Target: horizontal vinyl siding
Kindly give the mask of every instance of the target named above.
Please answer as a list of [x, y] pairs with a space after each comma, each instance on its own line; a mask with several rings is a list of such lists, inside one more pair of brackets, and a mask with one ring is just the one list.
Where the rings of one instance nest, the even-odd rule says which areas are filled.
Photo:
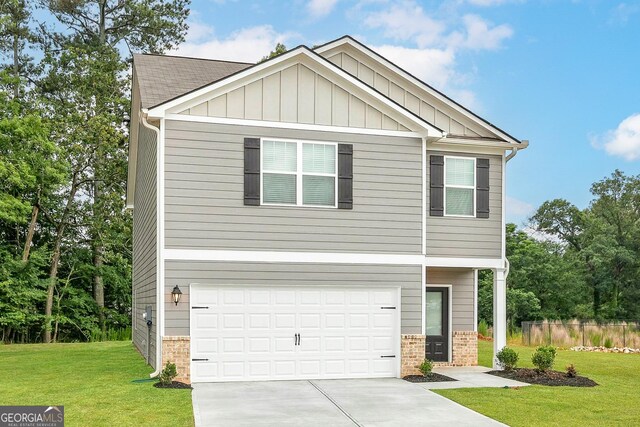
[[177, 306], [172, 303], [165, 303], [165, 336], [182, 336], [189, 335], [189, 283], [232, 286], [315, 286], [330, 287], [334, 286], [351, 287], [355, 286], [376, 287], [401, 287], [402, 320], [401, 327], [403, 334], [413, 334], [421, 332], [421, 266], [385, 265], [281, 263], [243, 263], [192, 261], [175, 261], [167, 260], [165, 267], [165, 301], [170, 301], [169, 295], [174, 286], [178, 284], [183, 293], [182, 302]]
[[[132, 285], [134, 305], [132, 312], [133, 334], [133, 342], [143, 355], [147, 355], [147, 342], [150, 342], [149, 351], [151, 365], [155, 367], [156, 341], [156, 326], [158, 322], [158, 316], [156, 311], [157, 253], [157, 192], [157, 176], [156, 133], [140, 125], [139, 132], [133, 217], [133, 248], [132, 273], [133, 281]], [[151, 305], [153, 309], [153, 323], [150, 333], [145, 321], [142, 316], [147, 305]]]
[[[391, 253], [421, 253], [421, 144], [419, 139], [234, 126], [168, 120], [166, 126], [165, 207], [165, 240], [167, 248], [250, 250]], [[244, 206], [243, 167], [243, 137], [266, 137], [351, 143], [354, 147], [353, 210], [296, 207]]]
[[[465, 154], [438, 152], [428, 150], [426, 155], [450, 155], [490, 159], [490, 175], [489, 179], [490, 189], [489, 199], [490, 215], [487, 219], [473, 218], [439, 217], [429, 215], [430, 197], [428, 190], [427, 194], [426, 207], [427, 211], [426, 234], [427, 255], [441, 257], [461, 257], [500, 258], [502, 254], [502, 160], [501, 156], [479, 155], [471, 156]], [[427, 173], [427, 188], [429, 188], [430, 173]]]
[[430, 284], [447, 285], [452, 285], [452, 331], [475, 331], [474, 318], [474, 273], [472, 269], [443, 269], [427, 268], [426, 279], [428, 287]]

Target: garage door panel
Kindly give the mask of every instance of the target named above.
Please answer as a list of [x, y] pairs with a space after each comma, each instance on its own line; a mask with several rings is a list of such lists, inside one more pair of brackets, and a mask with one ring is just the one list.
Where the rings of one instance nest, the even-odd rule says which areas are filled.
[[395, 359], [380, 357], [396, 354], [399, 341], [399, 311], [393, 310], [399, 298], [397, 289], [277, 288], [226, 287], [208, 288], [201, 284], [191, 288], [191, 304], [208, 308], [192, 310], [192, 357], [209, 360], [192, 363], [192, 382], [290, 379], [396, 377], [398, 367]]
[[260, 329], [269, 330], [271, 326], [271, 317], [269, 313], [248, 313], [249, 321], [249, 326], [251, 330], [258, 330]]
[[268, 337], [250, 337], [247, 339], [249, 344], [248, 346], [248, 350], [250, 354], [267, 354], [271, 353], [271, 339]]
[[342, 330], [345, 326], [345, 314], [341, 313], [333, 313], [325, 315], [325, 328], [336, 328]]

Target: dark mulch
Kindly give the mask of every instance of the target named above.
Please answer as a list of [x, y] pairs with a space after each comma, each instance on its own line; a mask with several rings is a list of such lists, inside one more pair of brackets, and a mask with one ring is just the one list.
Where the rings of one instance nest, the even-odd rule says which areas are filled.
[[437, 382], [454, 381], [458, 380], [436, 373], [432, 373], [427, 376], [419, 375], [410, 375], [403, 377], [404, 380], [415, 383], [430, 382]]
[[172, 383], [168, 385], [164, 385], [159, 382], [154, 383], [154, 387], [158, 388], [162, 388], [183, 389], [192, 389], [192, 387], [188, 384], [181, 382], [177, 381], [173, 381]]
[[500, 370], [487, 372], [489, 374], [531, 384], [554, 386], [592, 387], [599, 385], [589, 378], [581, 376], [569, 377], [564, 372], [554, 371], [538, 372], [537, 370], [528, 368], [517, 368], [511, 371], [502, 371]]

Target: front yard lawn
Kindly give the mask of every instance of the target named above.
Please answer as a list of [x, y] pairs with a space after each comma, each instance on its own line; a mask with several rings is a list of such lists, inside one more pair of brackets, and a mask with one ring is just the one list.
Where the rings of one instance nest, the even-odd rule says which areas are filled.
[[[640, 425], [640, 354], [621, 354], [578, 352], [559, 349], [554, 368], [564, 372], [566, 366], [574, 363], [579, 375], [587, 376], [600, 385], [591, 388], [571, 387], [529, 386], [517, 389], [457, 389], [435, 391], [441, 395], [497, 420], [512, 426], [627, 426]], [[492, 342], [479, 341], [479, 364], [491, 367]], [[531, 358], [534, 348], [509, 345], [520, 354], [519, 367], [532, 367]]]
[[104, 343], [0, 345], [0, 405], [64, 405], [66, 426], [193, 426], [191, 390], [162, 389], [154, 388], [152, 382], [132, 383], [131, 380], [148, 378], [152, 370], [143, 360], [130, 342], [104, 342]]

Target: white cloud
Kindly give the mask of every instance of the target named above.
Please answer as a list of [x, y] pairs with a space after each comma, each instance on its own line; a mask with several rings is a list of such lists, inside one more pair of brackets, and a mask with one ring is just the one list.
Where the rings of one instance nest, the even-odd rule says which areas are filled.
[[371, 13], [365, 18], [364, 24], [372, 28], [382, 28], [384, 36], [399, 40], [403, 40], [414, 39], [418, 47], [426, 47], [435, 44], [440, 41], [442, 34], [446, 29], [446, 25], [426, 15], [421, 6], [411, 2], [405, 2], [405, 3], [393, 5], [388, 9]]
[[213, 28], [199, 23], [191, 23], [185, 42], [171, 53], [193, 57], [250, 62], [256, 62], [266, 55], [279, 43], [285, 43], [292, 35], [287, 33], [279, 33], [269, 25], [258, 26], [241, 29], [224, 38], [217, 38]]
[[[459, 73], [456, 59], [462, 51], [495, 50], [501, 47], [504, 41], [513, 35], [513, 30], [508, 24], [494, 25], [477, 15], [468, 14], [464, 15], [458, 14], [455, 8], [458, 3], [449, 3], [446, 8], [426, 11], [421, 5], [411, 0], [402, 0], [390, 4], [385, 2], [379, 3], [360, 3], [357, 9], [359, 17], [364, 17], [363, 22], [368, 28], [380, 30], [384, 36], [398, 42], [399, 45], [386, 44], [373, 48], [384, 56], [421, 79], [462, 102], [471, 109], [477, 107], [477, 101], [472, 91], [464, 88], [470, 79], [470, 74]], [[379, 7], [383, 7], [373, 11], [367, 11], [364, 6]]]
[[463, 32], [454, 32], [449, 42], [452, 45], [475, 50], [495, 50], [501, 47], [503, 40], [510, 38], [513, 34], [513, 29], [508, 25], [504, 24], [492, 27], [489, 22], [476, 15], [464, 15], [463, 20], [465, 28]]
[[311, 15], [315, 18], [323, 17], [331, 13], [338, 1], [339, 0], [310, 0], [307, 5], [307, 9]]
[[373, 46], [372, 49], [399, 66], [417, 77], [434, 85], [440, 87], [445, 87], [455, 74], [453, 68], [455, 60], [455, 56], [452, 50], [410, 48], [392, 45]]
[[608, 23], [615, 24], [626, 25], [631, 17], [636, 14], [640, 12], [640, 5], [634, 4], [621, 3], [612, 9]]
[[495, 6], [507, 3], [513, 0], [468, 0], [468, 3], [477, 6], [487, 7], [491, 6]]
[[534, 210], [534, 206], [527, 202], [508, 196], [506, 198], [506, 208], [508, 217], [522, 217], [529, 216]]
[[590, 137], [592, 145], [597, 148], [603, 148], [610, 155], [621, 157], [628, 161], [640, 160], [640, 113], [636, 113], [626, 118], [620, 123], [616, 129], [608, 131], [603, 134]]

